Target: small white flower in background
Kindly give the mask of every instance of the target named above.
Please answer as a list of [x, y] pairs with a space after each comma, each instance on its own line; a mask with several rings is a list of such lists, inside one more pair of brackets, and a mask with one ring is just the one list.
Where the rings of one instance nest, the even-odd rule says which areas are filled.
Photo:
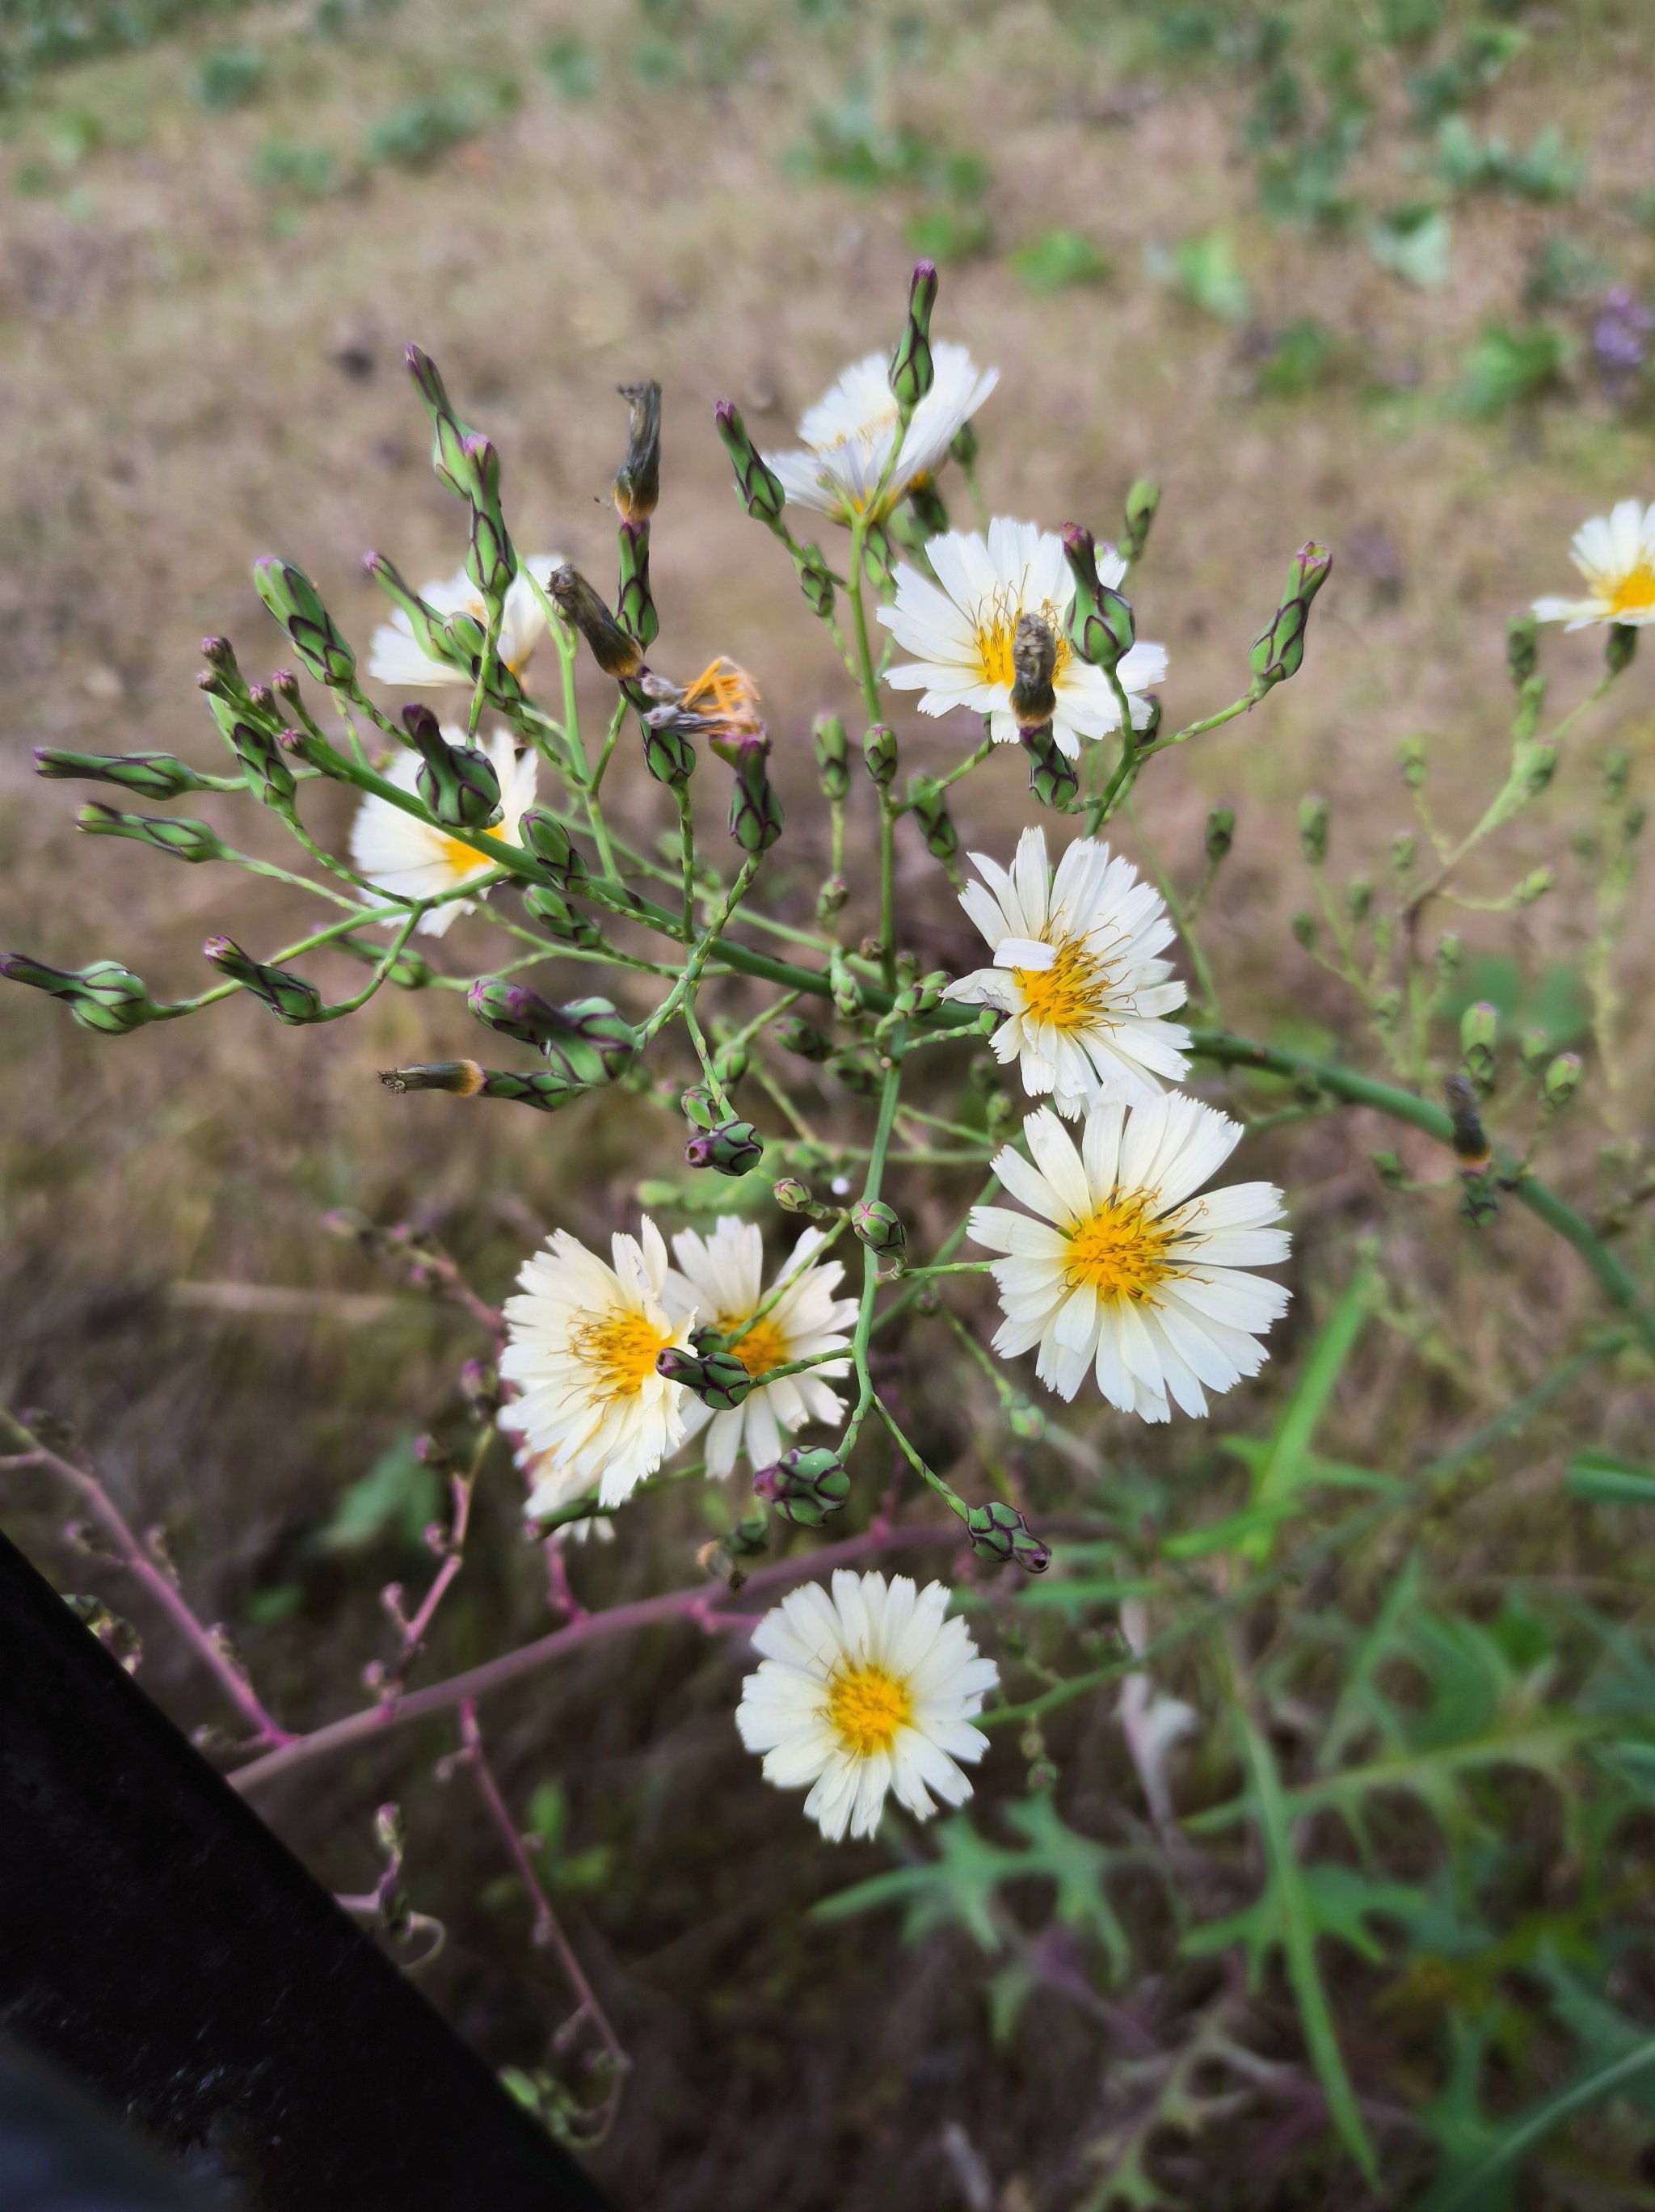
[[1287, 1309], [1288, 1291], [1246, 1269], [1282, 1262], [1290, 1251], [1278, 1188], [1258, 1182], [1196, 1194], [1240, 1141], [1241, 1125], [1181, 1092], [1128, 1108], [1112, 1102], [1089, 1111], [1077, 1146], [1050, 1109], [1040, 1109], [1023, 1123], [1034, 1164], [1008, 1146], [992, 1163], [995, 1176], [1040, 1218], [990, 1205], [973, 1208], [968, 1231], [976, 1242], [1009, 1256], [992, 1264], [1005, 1317], [993, 1345], [1008, 1358], [1039, 1346], [1037, 1374], [1051, 1390], [1071, 1401], [1090, 1369], [1108, 1402], [1151, 1422], [1169, 1419], [1169, 1399], [1191, 1416], [1207, 1413], [1206, 1390], [1222, 1394], [1262, 1366], [1265, 1352], [1258, 1340]]
[[[751, 1376], [821, 1353], [850, 1349], [849, 1329], [858, 1315], [858, 1301], [834, 1297], [844, 1271], [840, 1261], [809, 1261], [824, 1240], [821, 1231], [808, 1229], [776, 1275], [781, 1283], [808, 1262], [766, 1314], [730, 1347]], [[686, 1409], [685, 1435], [692, 1437], [706, 1425], [706, 1474], [712, 1478], [730, 1474], [743, 1444], [755, 1469], [774, 1464], [783, 1448], [782, 1439], [811, 1420], [834, 1421], [843, 1408], [828, 1378], [846, 1374], [847, 1363], [836, 1363], [755, 1389], [738, 1408], [715, 1413], [693, 1398]], [[680, 1273], [668, 1285], [681, 1306], [694, 1306], [699, 1323], [728, 1334], [745, 1322], [764, 1302], [762, 1234], [756, 1224], [721, 1215], [710, 1237], [688, 1231], [674, 1236], [673, 1250]]]
[[[458, 667], [428, 656], [415, 640], [408, 614], [397, 608], [388, 623], [375, 627], [371, 641], [367, 674], [374, 680], [396, 688], [473, 684], [474, 678]], [[506, 592], [497, 649], [500, 659], [515, 677], [520, 678], [546, 629], [544, 613], [524, 569], [530, 570], [543, 589], [552, 572], [564, 564], [561, 555], [543, 555], [520, 561], [519, 571]], [[417, 595], [440, 615], [469, 612], [487, 627], [487, 607], [463, 568], [455, 576], [422, 585]]]
[[[518, 1407], [515, 1401], [501, 1408], [497, 1424], [512, 1442], [515, 1463], [529, 1488], [524, 1508], [525, 1518], [532, 1522], [555, 1513], [590, 1494], [591, 1481], [578, 1475], [554, 1453], [532, 1450], [522, 1437], [518, 1419]], [[583, 1544], [593, 1537], [604, 1543], [614, 1540], [615, 1525], [609, 1516], [595, 1514], [561, 1524], [551, 1533], [551, 1540], [559, 1544], [570, 1540]]]
[[685, 1432], [684, 1389], [656, 1373], [656, 1357], [666, 1346], [687, 1347], [694, 1314], [671, 1312], [666, 1295], [670, 1269], [665, 1244], [653, 1222], [645, 1216], [639, 1239], [620, 1233], [612, 1237], [613, 1266], [604, 1263], [566, 1231], [555, 1231], [544, 1249], [530, 1257], [518, 1275], [519, 1291], [505, 1303], [507, 1344], [500, 1364], [501, 1376], [517, 1385], [520, 1395], [511, 1409], [511, 1427], [531, 1452], [547, 1455], [541, 1483], [576, 1485], [558, 1503], [598, 1486], [600, 1505], [616, 1506], [682, 1442]]
[[[1052, 739], [1068, 757], [1077, 756], [1082, 738], [1097, 738], [1120, 726], [1119, 704], [1105, 672], [1076, 657], [1064, 632], [1076, 591], [1060, 538], [1032, 525], [996, 517], [986, 534], [950, 532], [929, 541], [925, 550], [937, 581], [931, 582], [906, 563], [897, 568], [895, 605], [876, 610], [877, 619], [893, 631], [897, 644], [917, 658], [890, 670], [887, 679], [894, 690], [920, 691], [919, 710], [934, 716], [963, 707], [986, 715], [995, 742], [1016, 742], [1019, 726], [1011, 708], [1013, 641], [1020, 617], [1027, 612], [1044, 622], [1057, 641]], [[1138, 728], [1149, 721], [1149, 709], [1141, 696], [1167, 674], [1165, 647], [1140, 640], [1122, 657], [1116, 672]], [[1096, 558], [1100, 577], [1113, 588], [1125, 578], [1126, 562], [1112, 548], [1101, 547]]]
[[[847, 368], [833, 388], [802, 417], [798, 434], [806, 450], [764, 454], [764, 460], [781, 483], [788, 503], [821, 512], [847, 526], [869, 508], [900, 431], [900, 413], [888, 382], [889, 360], [877, 352]], [[934, 379], [931, 391], [914, 410], [897, 461], [873, 519], [882, 519], [916, 483], [929, 480], [942, 465], [955, 435], [990, 395], [998, 380], [998, 369], [978, 370], [964, 346], [943, 341], [933, 348]]]
[[763, 1662], [745, 1680], [736, 1721], [746, 1748], [764, 1753], [764, 1778], [779, 1788], [811, 1787], [803, 1808], [829, 1841], [874, 1834], [888, 1790], [919, 1820], [931, 1817], [936, 1799], [957, 1806], [973, 1793], [960, 1761], [975, 1765], [987, 1747], [987, 1737], [970, 1724], [998, 1677], [995, 1662], [980, 1656], [962, 1621], [945, 1618], [949, 1592], [937, 1582], [918, 1592], [911, 1578], [840, 1570], [833, 1577], [832, 1596], [814, 1583], [794, 1589], [758, 1624], [752, 1640]]
[[1555, 594], [1535, 600], [1531, 611], [1541, 621], [1563, 621], [1569, 629], [1610, 624], [1641, 627], [1655, 623], [1655, 504], [1646, 508], [1637, 499], [1618, 501], [1608, 517], [1595, 517], [1581, 526], [1572, 543], [1571, 559], [1587, 585], [1586, 596], [1577, 599]]
[[1161, 1095], [1161, 1079], [1181, 1082], [1189, 1073], [1187, 1030], [1161, 1018], [1185, 1002], [1186, 988], [1160, 955], [1175, 935], [1162, 898], [1126, 860], [1092, 838], [1075, 839], [1051, 872], [1043, 831], [1036, 826], [1023, 831], [1009, 872], [980, 854], [969, 856], [984, 880], [963, 890], [960, 902], [993, 951], [994, 966], [969, 973], [945, 988], [944, 999], [994, 1008], [1009, 1017], [991, 1041], [1002, 1064], [1020, 1060], [1024, 1089], [1030, 1096], [1050, 1092], [1058, 1112], [1071, 1119], [1110, 1096], [1131, 1103]]
[[[350, 831], [349, 853], [355, 872], [382, 890], [408, 900], [434, 896], [488, 871], [492, 864], [472, 846], [372, 793], [361, 805]], [[518, 751], [510, 732], [497, 729], [483, 748], [497, 772], [503, 816], [485, 835], [511, 844], [519, 843], [518, 823], [536, 796], [536, 759], [531, 750]], [[474, 900], [452, 900], [426, 915], [417, 927], [421, 934], [444, 935], [458, 915], [475, 912]], [[402, 752], [383, 771], [386, 780], [403, 790], [414, 793], [421, 761], [412, 749]], [[447, 724], [441, 733], [452, 745], [464, 746], [469, 741], [462, 727]]]

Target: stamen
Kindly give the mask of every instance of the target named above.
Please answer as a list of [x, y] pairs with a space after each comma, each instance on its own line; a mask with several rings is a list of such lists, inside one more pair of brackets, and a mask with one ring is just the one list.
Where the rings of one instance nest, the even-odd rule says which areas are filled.
[[844, 1747], [859, 1758], [888, 1749], [898, 1731], [911, 1717], [913, 1705], [907, 1686], [879, 1665], [865, 1664], [838, 1670], [830, 1682], [828, 1716]]
[[1137, 1194], [1123, 1199], [1113, 1199], [1072, 1231], [1064, 1279], [1070, 1290], [1089, 1285], [1106, 1302], [1143, 1301], [1173, 1272], [1168, 1250], [1175, 1233], [1150, 1215], [1149, 1197]]

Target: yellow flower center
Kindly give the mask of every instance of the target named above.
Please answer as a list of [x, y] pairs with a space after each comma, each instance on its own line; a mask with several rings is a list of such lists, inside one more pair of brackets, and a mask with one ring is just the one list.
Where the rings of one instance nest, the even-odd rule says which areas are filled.
[[[457, 838], [445, 836], [441, 841], [440, 860], [454, 882], [461, 882], [472, 874], [487, 870], [492, 865], [471, 846]], [[503, 821], [480, 833], [492, 838], [500, 838], [505, 835], [506, 825]]]
[[845, 1749], [862, 1759], [888, 1749], [897, 1733], [910, 1719], [913, 1704], [907, 1686], [880, 1665], [866, 1664], [838, 1669], [830, 1681], [828, 1715]]
[[1027, 607], [1004, 586], [991, 600], [981, 603], [975, 616], [975, 640], [981, 681], [1009, 687], [1015, 678], [1011, 650], [1018, 621], [1024, 612], [1034, 614], [1052, 633], [1057, 646], [1053, 684], [1059, 682], [1073, 653], [1064, 632], [1067, 608], [1059, 608], [1049, 601]]
[[572, 1352], [591, 1370], [593, 1393], [609, 1401], [636, 1395], [654, 1369], [658, 1353], [671, 1341], [670, 1332], [663, 1332], [635, 1310], [619, 1309], [582, 1324], [571, 1339]]
[[1096, 1025], [1106, 1016], [1111, 996], [1112, 972], [1091, 953], [1083, 943], [1070, 939], [1058, 945], [1052, 967], [1042, 969], [1015, 969], [1011, 972], [1022, 994], [1024, 1018], [1046, 1024], [1064, 1033]]
[[1071, 1231], [1064, 1279], [1070, 1290], [1089, 1285], [1105, 1302], [1141, 1301], [1148, 1297], [1157, 1285], [1173, 1272], [1168, 1252], [1174, 1233], [1150, 1215], [1147, 1197], [1138, 1194], [1112, 1200]]
[[[785, 1334], [773, 1317], [767, 1316], [758, 1321], [729, 1347], [750, 1376], [759, 1376], [789, 1363], [792, 1354]], [[727, 1320], [720, 1325], [725, 1328], [738, 1326], [740, 1320]]]
[[1641, 560], [1637, 566], [1615, 583], [1610, 599], [1610, 614], [1618, 619], [1631, 614], [1647, 612], [1655, 606], [1655, 567]]

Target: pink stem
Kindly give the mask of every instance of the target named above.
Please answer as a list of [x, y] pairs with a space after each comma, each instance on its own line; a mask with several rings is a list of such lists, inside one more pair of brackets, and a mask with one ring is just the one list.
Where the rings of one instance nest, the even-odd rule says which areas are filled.
[[[475, 1701], [585, 1644], [666, 1622], [705, 1616], [706, 1625], [719, 1627], [746, 1626], [747, 1615], [709, 1613], [707, 1587], [705, 1583], [583, 1615], [554, 1632], [440, 1683], [405, 1694], [390, 1709], [380, 1704], [345, 1717], [305, 1735], [284, 1740], [277, 1748], [234, 1771], [228, 1778], [238, 1790], [249, 1791], [324, 1756], [406, 1723]], [[951, 1520], [946, 1527], [873, 1529], [824, 1549], [767, 1567], [747, 1577], [743, 1595], [792, 1583], [894, 1548], [958, 1542], [957, 1524]]]

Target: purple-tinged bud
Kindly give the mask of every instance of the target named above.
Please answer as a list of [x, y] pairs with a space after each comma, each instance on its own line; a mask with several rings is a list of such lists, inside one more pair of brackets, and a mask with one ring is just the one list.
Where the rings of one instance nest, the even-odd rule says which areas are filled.
[[98, 962], [80, 971], [60, 971], [20, 954], [0, 955], [0, 976], [42, 990], [64, 1000], [77, 1024], [100, 1034], [124, 1035], [156, 1018], [158, 1011], [141, 978], [114, 961]]
[[1028, 1573], [1043, 1573], [1050, 1565], [1051, 1553], [1033, 1534], [1024, 1516], [1003, 1501], [997, 1500], [970, 1509], [964, 1516], [967, 1536], [973, 1552], [1002, 1565], [1010, 1562]]
[[888, 788], [895, 775], [898, 764], [898, 746], [894, 732], [884, 725], [875, 725], [865, 732], [864, 740], [864, 765], [871, 780], [882, 793]]
[[850, 1479], [835, 1453], [825, 1447], [792, 1447], [775, 1463], [755, 1472], [753, 1486], [755, 1493], [772, 1504], [781, 1516], [795, 1525], [816, 1528], [845, 1506], [850, 1493]]
[[523, 890], [524, 908], [547, 935], [557, 942], [591, 950], [602, 944], [601, 933], [590, 916], [570, 904], [562, 891], [546, 886], [527, 886]]
[[715, 1412], [735, 1410], [750, 1395], [755, 1384], [741, 1358], [734, 1352], [715, 1350], [699, 1354], [669, 1346], [658, 1354], [655, 1370], [665, 1379], [681, 1384]]
[[899, 1255], [906, 1249], [907, 1238], [906, 1229], [893, 1208], [882, 1200], [861, 1200], [852, 1206], [850, 1217], [852, 1231], [860, 1242], [880, 1256]]
[[191, 791], [210, 787], [205, 779], [177, 758], [163, 752], [143, 752], [121, 756], [77, 753], [42, 746], [33, 750], [36, 774], [46, 780], [82, 780], [105, 782], [152, 800], [163, 801]]
[[843, 801], [850, 788], [847, 741], [843, 722], [837, 715], [822, 714], [816, 716], [812, 727], [812, 742], [822, 794], [832, 802]]
[[224, 857], [224, 848], [209, 825], [195, 819], [145, 816], [124, 812], [97, 802], [89, 802], [80, 810], [76, 826], [87, 834], [113, 836], [139, 842], [192, 865]]
[[719, 400], [715, 408], [715, 424], [734, 467], [738, 494], [748, 514], [774, 531], [779, 528], [786, 499], [780, 482], [754, 446], [738, 410], [730, 400]]
[[1050, 724], [1043, 727], [1020, 731], [1020, 739], [1030, 760], [1029, 790], [1041, 804], [1060, 812], [1072, 811], [1078, 802], [1078, 775], [1075, 763], [1061, 750]]
[[310, 580], [296, 567], [275, 556], [264, 556], [253, 564], [253, 579], [257, 591], [270, 612], [282, 625], [305, 666], [319, 681], [330, 687], [349, 687], [355, 681], [355, 655], [337, 630]]
[[500, 822], [502, 813], [498, 772], [486, 753], [473, 746], [452, 746], [443, 736], [436, 717], [429, 708], [417, 703], [404, 707], [402, 718], [411, 744], [422, 757], [415, 781], [419, 795], [437, 822], [446, 827], [482, 831]]
[[319, 993], [307, 980], [287, 970], [255, 961], [227, 936], [215, 935], [204, 941], [203, 956], [220, 973], [258, 999], [277, 1019], [288, 1025], [306, 1025], [322, 1018], [324, 1006]]
[[782, 1177], [773, 1186], [773, 1194], [779, 1208], [790, 1214], [804, 1214], [815, 1210], [815, 1202], [808, 1188], [801, 1180], [794, 1177]]
[[698, 1133], [686, 1145], [684, 1155], [687, 1164], [694, 1170], [711, 1169], [732, 1178], [746, 1175], [761, 1165], [764, 1148], [751, 1121], [731, 1118]]
[[777, 1042], [785, 1048], [815, 1062], [825, 1062], [834, 1049], [832, 1040], [821, 1030], [800, 1017], [789, 1014], [774, 1024], [773, 1032]]
[[1584, 1063], [1580, 1055], [1572, 1052], [1560, 1054], [1550, 1062], [1545, 1072], [1543, 1088], [1543, 1104], [1548, 1112], [1555, 1112], [1567, 1105], [1573, 1098], [1584, 1075]]
[[586, 876], [585, 863], [568, 831], [545, 806], [537, 806], [525, 810], [518, 820], [518, 841], [560, 887], [563, 887]]
[[650, 525], [646, 520], [621, 524], [618, 532], [619, 567], [617, 611], [620, 625], [646, 652], [659, 633], [659, 624], [651, 591], [649, 563]]
[[818, 544], [811, 542], [792, 550], [792, 557], [801, 592], [810, 611], [819, 619], [825, 621], [832, 617], [834, 606], [834, 586]]
[[888, 378], [891, 391], [906, 416], [930, 393], [934, 380], [934, 365], [929, 335], [931, 318], [938, 291], [937, 272], [933, 262], [923, 259], [917, 264], [912, 278], [906, 319], [890, 362]]
[[728, 826], [731, 836], [743, 852], [755, 856], [767, 850], [781, 836], [784, 823], [782, 806], [767, 775], [770, 743], [767, 737], [745, 736], [731, 744], [718, 742], [714, 746], [736, 769]]
[[446, 633], [446, 617], [421, 599], [406, 583], [393, 563], [384, 555], [370, 552], [364, 556], [364, 568], [392, 603], [407, 617], [415, 642], [423, 654], [440, 663], [450, 663], [452, 655]]
[[1254, 642], [1248, 657], [1256, 690], [1260, 693], [1296, 673], [1301, 665], [1311, 604], [1331, 570], [1331, 554], [1314, 542], [1307, 542], [1294, 557], [1280, 606], [1272, 620]]
[[436, 364], [416, 344], [405, 347], [404, 360], [433, 424], [432, 465], [440, 480], [453, 495], [476, 503], [482, 488], [477, 480], [474, 456], [467, 451], [467, 442], [476, 434], [457, 418]]
[[1066, 626], [1069, 641], [1080, 658], [1108, 672], [1115, 669], [1135, 641], [1135, 623], [1130, 604], [1118, 591], [1104, 582], [1099, 573], [1097, 552], [1092, 533], [1081, 526], [1070, 523], [1062, 532], [1064, 551], [1076, 586]]
[[941, 787], [935, 777], [918, 774], [911, 780], [907, 803], [931, 854], [946, 865], [956, 860], [961, 842]]
[[1139, 478], [1130, 486], [1125, 500], [1123, 549], [1129, 564], [1137, 562], [1142, 556], [1158, 508], [1161, 494], [1159, 486], [1153, 479]]

